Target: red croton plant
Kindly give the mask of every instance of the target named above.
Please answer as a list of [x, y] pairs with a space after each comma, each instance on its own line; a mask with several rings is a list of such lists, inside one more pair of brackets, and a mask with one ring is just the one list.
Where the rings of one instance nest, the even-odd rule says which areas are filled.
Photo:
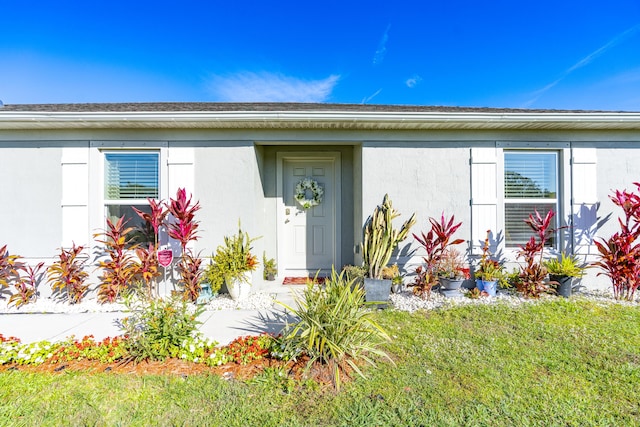
[[429, 297], [432, 288], [438, 281], [436, 270], [444, 253], [451, 246], [463, 243], [464, 239], [451, 240], [453, 235], [459, 228], [462, 224], [462, 222], [455, 224], [453, 214], [450, 219], [446, 220], [443, 212], [439, 222], [434, 218], [428, 218], [432, 229], [427, 233], [422, 232], [420, 236], [413, 234], [414, 238], [424, 249], [427, 255], [423, 256], [424, 266], [416, 267], [416, 277], [413, 283], [409, 286], [413, 287], [415, 294], [424, 297]]
[[[619, 217], [620, 231], [615, 233], [608, 239], [602, 238], [594, 242], [598, 250], [600, 260], [592, 264], [604, 270], [597, 275], [603, 274], [609, 277], [612, 283], [615, 299], [633, 300], [636, 290], [640, 284], [640, 244], [637, 240], [640, 236], [640, 195], [633, 192], [616, 190], [610, 198], [615, 205], [621, 207], [624, 213], [624, 219]], [[633, 183], [640, 191], [640, 183]]]

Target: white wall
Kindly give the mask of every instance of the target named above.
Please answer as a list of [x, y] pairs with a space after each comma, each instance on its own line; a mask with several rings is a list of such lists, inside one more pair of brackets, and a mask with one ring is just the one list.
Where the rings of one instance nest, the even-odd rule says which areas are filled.
[[[429, 231], [428, 217], [440, 218], [443, 211], [447, 218], [454, 214], [457, 222], [463, 223], [455, 236], [470, 241], [470, 170], [469, 161], [470, 151], [468, 147], [451, 141], [436, 142], [431, 141], [422, 143], [408, 142], [399, 142], [392, 144], [364, 143], [362, 147], [362, 210], [361, 227], [376, 206], [382, 202], [384, 195], [388, 193], [393, 205], [402, 215], [395, 220], [397, 228], [415, 212], [417, 221], [408, 238], [399, 246], [400, 258], [391, 260], [402, 264], [407, 263], [406, 268], [407, 272], [412, 273], [416, 265], [420, 263], [422, 254], [418, 245], [411, 234]], [[460, 245], [459, 250], [466, 251], [466, 245]]]
[[62, 242], [62, 217], [61, 213], [62, 185], [61, 163], [62, 151], [61, 146], [35, 142], [37, 143], [0, 143], [0, 179], [2, 190], [2, 209], [0, 209], [0, 246], [7, 245], [10, 254], [17, 254], [32, 260], [44, 259], [52, 257]]

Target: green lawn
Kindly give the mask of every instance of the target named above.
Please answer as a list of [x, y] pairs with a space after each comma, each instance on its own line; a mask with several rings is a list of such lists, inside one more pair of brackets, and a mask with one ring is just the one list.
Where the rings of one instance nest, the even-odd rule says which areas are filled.
[[513, 308], [506, 306], [470, 306], [431, 312], [410, 313], [390, 311], [380, 312], [375, 316], [395, 339], [386, 349], [396, 361], [396, 367], [386, 362], [367, 370], [368, 380], [359, 378], [344, 387], [340, 393], [304, 386], [288, 394], [274, 379], [251, 383], [227, 382], [215, 376], [188, 377], [134, 377], [122, 375], [70, 373], [51, 375], [11, 372], [0, 374], [0, 425], [120, 425], [357, 426], [481, 425], [496, 426], [528, 425], [545, 426], [611, 426], [640, 425], [640, 308], [615, 304], [601, 305], [586, 301], [554, 301]]

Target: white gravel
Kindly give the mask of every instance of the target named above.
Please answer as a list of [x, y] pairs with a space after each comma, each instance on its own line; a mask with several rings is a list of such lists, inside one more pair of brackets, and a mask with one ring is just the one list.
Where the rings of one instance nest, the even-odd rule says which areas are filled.
[[[390, 298], [393, 308], [403, 311], [429, 310], [471, 304], [496, 304], [501, 303], [513, 306], [559, 298], [552, 295], [542, 295], [540, 299], [528, 299], [523, 297], [516, 292], [499, 290], [496, 297], [482, 297], [475, 299], [466, 297], [456, 298], [446, 298], [436, 291], [432, 292], [430, 298], [424, 299], [414, 296], [409, 290], [396, 294], [391, 294]], [[42, 298], [33, 303], [28, 304], [19, 308], [6, 306], [6, 300], [0, 300], [0, 313], [14, 314], [25, 313], [79, 313], [102, 312], [121, 312], [126, 311], [126, 307], [121, 303], [101, 304], [94, 299], [85, 299], [79, 304], [70, 304], [56, 300], [46, 298]], [[228, 310], [260, 310], [272, 307], [275, 302], [275, 294], [261, 291], [257, 291], [249, 295], [248, 299], [241, 301], [234, 301], [226, 294], [218, 295], [205, 305], [205, 310], [209, 311]], [[611, 291], [580, 291], [573, 294], [572, 299], [578, 299], [583, 298], [598, 302], [607, 303], [614, 302], [627, 305], [640, 305], [637, 298], [635, 302], [615, 301]]]
[[[538, 299], [533, 299], [525, 298], [515, 291], [498, 290], [496, 297], [482, 297], [475, 299], [467, 297], [451, 298], [446, 298], [437, 291], [433, 291], [430, 297], [425, 299], [416, 296], [411, 292], [406, 290], [397, 294], [391, 294], [392, 307], [398, 310], [411, 312], [419, 310], [429, 310], [463, 305], [476, 304], [506, 304], [512, 306], [516, 306], [527, 303], [529, 304], [547, 300], [555, 300], [559, 298], [558, 296], [545, 294]], [[573, 293], [571, 299], [586, 299], [597, 302], [606, 303], [617, 303], [627, 305], [639, 305], [638, 298], [632, 302], [615, 300], [611, 291], [586, 290]]]
[[[121, 312], [126, 311], [126, 307], [122, 303], [102, 304], [98, 303], [96, 299], [86, 299], [78, 304], [71, 304], [57, 300], [46, 298], [42, 298], [32, 303], [24, 305], [19, 308], [6, 306], [6, 301], [0, 300], [0, 313], [10, 314], [31, 313], [77, 313], [100, 312]], [[228, 310], [257, 310], [269, 308], [274, 305], [275, 295], [273, 294], [258, 291], [251, 294], [246, 300], [240, 301], [234, 301], [227, 294], [219, 295], [205, 305], [205, 310], [209, 311]]]

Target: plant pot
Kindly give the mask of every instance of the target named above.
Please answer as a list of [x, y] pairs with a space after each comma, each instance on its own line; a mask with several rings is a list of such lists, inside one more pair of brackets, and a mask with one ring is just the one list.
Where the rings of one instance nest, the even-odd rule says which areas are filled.
[[393, 284], [392, 283], [391, 288], [392, 293], [397, 294], [401, 292], [403, 288], [403, 284]]
[[266, 275], [266, 280], [269, 281], [274, 281], [275, 279], [275, 275], [272, 273]]
[[440, 286], [439, 293], [448, 298], [457, 298], [464, 297], [460, 289], [465, 279], [456, 279], [441, 277], [437, 280]]
[[497, 288], [497, 280], [491, 281], [487, 281], [480, 279], [476, 279], [476, 285], [478, 289], [482, 292], [486, 292], [488, 295], [492, 296], [496, 296]]
[[209, 302], [213, 297], [210, 284], [205, 282], [201, 284], [201, 289], [196, 302], [198, 304], [205, 304]]
[[459, 290], [461, 287], [464, 281], [464, 279], [454, 279], [450, 278], [440, 277], [439, 280], [440, 286], [442, 290]]
[[569, 298], [572, 293], [572, 286], [573, 278], [569, 276], [555, 275], [549, 275], [550, 280], [558, 283], [553, 285], [556, 290], [558, 296], [561, 296], [565, 298]]
[[251, 279], [252, 273], [249, 271], [242, 273], [242, 276], [238, 277], [230, 278], [229, 281], [225, 280], [229, 294], [234, 301], [238, 301], [245, 300], [249, 296], [251, 288]]
[[364, 281], [365, 297], [365, 301], [370, 302], [378, 302], [377, 308], [386, 308], [387, 302], [389, 299], [391, 287], [391, 279], [377, 279], [365, 278]]

